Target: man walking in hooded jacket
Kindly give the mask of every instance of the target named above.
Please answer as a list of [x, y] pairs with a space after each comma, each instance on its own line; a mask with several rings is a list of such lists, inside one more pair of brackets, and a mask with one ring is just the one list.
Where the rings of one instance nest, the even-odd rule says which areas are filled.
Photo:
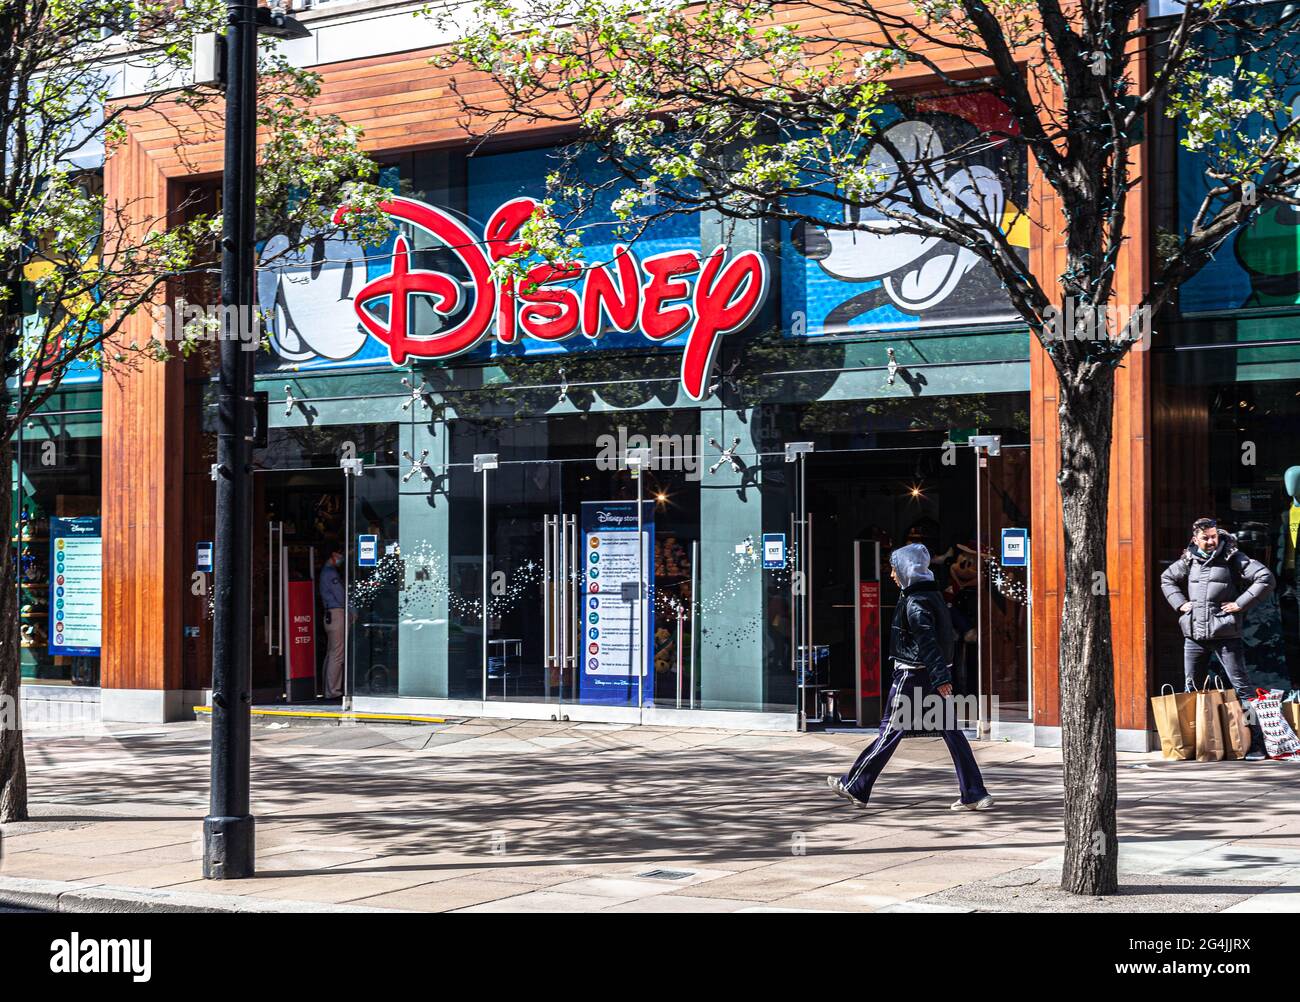
[[[948, 608], [929, 568], [931, 556], [925, 545], [911, 544], [894, 551], [890, 556], [892, 578], [902, 591], [891, 626], [891, 654], [894, 664], [889, 697], [876, 740], [860, 756], [844, 777], [827, 776], [828, 787], [860, 808], [866, 807], [874, 783], [909, 728], [907, 720], [928, 719], [926, 705], [938, 697], [952, 697], [951, 669], [954, 638]], [[994, 806], [966, 737], [957, 726], [950, 704], [942, 706], [942, 735], [956, 767], [960, 796], [950, 807], [954, 810], [987, 810]]]
[[[1242, 628], [1245, 611], [1272, 591], [1276, 579], [1264, 565], [1237, 549], [1235, 536], [1220, 530], [1215, 519], [1201, 518], [1193, 524], [1191, 541], [1179, 558], [1161, 576], [1161, 587], [1168, 602], [1180, 615], [1179, 621], [1184, 637], [1185, 691], [1194, 691], [1198, 679], [1207, 675], [1210, 654], [1216, 655], [1243, 705], [1256, 694], [1246, 667]], [[1261, 729], [1252, 725], [1249, 760], [1265, 759]]]

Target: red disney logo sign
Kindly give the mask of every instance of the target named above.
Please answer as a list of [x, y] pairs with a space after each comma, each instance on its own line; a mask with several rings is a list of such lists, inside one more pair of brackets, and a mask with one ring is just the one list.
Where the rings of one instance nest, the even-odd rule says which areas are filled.
[[[467, 267], [472, 285], [472, 309], [457, 324], [434, 335], [415, 335], [410, 328], [410, 296], [431, 298], [435, 312], [447, 316], [461, 308], [467, 288], [445, 273], [411, 267], [410, 244], [403, 234], [396, 237], [390, 273], [370, 281], [355, 297], [354, 308], [365, 331], [388, 346], [393, 363], [402, 364], [410, 357], [444, 360], [472, 349], [492, 330], [499, 343], [514, 343], [521, 335], [544, 341], [562, 341], [579, 335], [595, 340], [610, 328], [625, 333], [639, 329], [648, 340], [660, 342], [685, 334], [680, 381], [691, 399], [703, 400], [721, 339], [750, 323], [766, 297], [770, 275], [764, 257], [753, 250], [730, 255], [724, 245], [703, 257], [695, 250], [674, 250], [640, 260], [626, 247], [618, 246], [610, 263], [598, 266], [539, 264], [529, 269], [518, 287], [513, 279], [493, 280], [492, 263], [526, 248], [518, 238], [519, 230], [538, 208], [534, 200], [522, 197], [503, 204], [490, 218], [480, 241], [460, 220], [436, 207], [411, 199], [396, 197], [380, 205], [390, 215], [437, 238]], [[389, 301], [386, 323], [365, 307], [381, 297]]]

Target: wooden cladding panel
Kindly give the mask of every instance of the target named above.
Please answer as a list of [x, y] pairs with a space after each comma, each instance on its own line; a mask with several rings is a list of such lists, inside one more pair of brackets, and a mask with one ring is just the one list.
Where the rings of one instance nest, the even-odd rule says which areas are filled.
[[[430, 65], [429, 58], [447, 51], [443, 46], [408, 52], [367, 57], [314, 67], [322, 76], [322, 89], [312, 108], [320, 114], [336, 114], [364, 130], [363, 147], [371, 151], [399, 151], [462, 143], [467, 137], [459, 97], [453, 89], [490, 105], [495, 86], [489, 75]], [[215, 107], [206, 113], [207, 127], [193, 110], [161, 106], [135, 119], [132, 132], [167, 175], [216, 173], [221, 169], [222, 149]], [[855, 42], [869, 37], [860, 18], [820, 10], [801, 4], [789, 4], [776, 11], [774, 22], [799, 24], [804, 31], [826, 39], [826, 53], [852, 48]], [[991, 66], [981, 56], [943, 51], [931, 43], [918, 42], [918, 48], [930, 54], [945, 71], [960, 77], [993, 76]], [[890, 78], [900, 91], [933, 85], [933, 77], [927, 67], [911, 62]], [[507, 132], [528, 133], [537, 128], [526, 123], [514, 123]], [[896, 4], [900, 16], [915, 13], [910, 3]], [[539, 110], [550, 112], [561, 110], [557, 102], [540, 105]], [[953, 40], [950, 36], [938, 32], [936, 37]]]
[[[182, 470], [177, 429], [184, 414], [179, 366], [150, 366], [105, 387], [105, 558], [112, 590], [106, 602], [105, 684], [156, 687], [176, 685], [180, 636], [179, 600], [183, 583], [179, 501]], [[1109, 556], [1116, 664], [1117, 721], [1121, 727], [1145, 728], [1151, 581], [1149, 557], [1147, 361], [1135, 355], [1118, 375]], [[374, 56], [318, 67], [324, 86], [312, 110], [337, 114], [364, 131], [363, 147], [369, 151], [398, 152], [459, 144], [467, 138], [451, 72], [429, 65], [432, 50]], [[1058, 724], [1057, 646], [1063, 579], [1059, 498], [1055, 479], [1058, 461], [1056, 376], [1043, 350], [1036, 343], [1031, 347], [1031, 459], [1034, 611], [1034, 695], [1036, 723]], [[108, 187], [125, 201], [142, 193], [158, 201], [166, 197], [166, 178], [218, 173], [222, 163], [219, 120], [210, 114], [207, 126], [189, 109], [168, 108], [165, 121], [158, 110], [135, 117], [132, 143], [109, 161]], [[1064, 268], [1056, 203], [1048, 185], [1031, 169], [1037, 215], [1030, 266], [1050, 289]], [[1145, 262], [1144, 202], [1135, 194], [1124, 261], [1123, 300], [1134, 302]], [[797, 4], [782, 8], [777, 18], [816, 27], [849, 48], [861, 27], [851, 17], [825, 14]], [[493, 83], [482, 74], [456, 72], [454, 82], [461, 93], [490, 98]], [[960, 75], [986, 75], [990, 69], [972, 57], [948, 56], [944, 69]], [[894, 78], [900, 89], [926, 86], [931, 79], [923, 68], [912, 64]], [[537, 137], [549, 130], [520, 123], [508, 132]], [[901, 15], [913, 10], [908, 3], [898, 3]], [[202, 489], [191, 469], [195, 495]]]
[[[1149, 360], [1145, 352], [1132, 352], [1116, 374], [1106, 579], [1111, 605], [1117, 727], [1138, 730], [1150, 730], [1148, 704], [1152, 664], [1150, 638], [1153, 585], [1151, 562]], [[1032, 526], [1037, 547], [1034, 565], [1034, 683], [1035, 723], [1046, 726], [1059, 726], [1059, 643], [1064, 582], [1063, 530], [1056, 477], [1059, 470], [1058, 390], [1055, 372], [1046, 352], [1035, 343], [1031, 350], [1031, 399], [1030, 406], [1034, 503]], [[1141, 302], [1147, 279], [1147, 187], [1129, 192], [1127, 241], [1118, 259], [1115, 300], [1123, 323], [1134, 305]], [[1036, 169], [1030, 172], [1035, 204], [1041, 206], [1039, 236], [1031, 250], [1031, 266], [1045, 288], [1059, 290], [1057, 277], [1066, 269], [1057, 198]], [[1133, 153], [1135, 175], [1147, 176], [1149, 151], [1141, 146]]]
[[[123, 689], [174, 689], [180, 686], [180, 585], [182, 417], [179, 408], [183, 393], [180, 363], [140, 360], [106, 373], [103, 388], [103, 556], [105, 571], [102, 686]], [[142, 227], [168, 209], [168, 183], [144, 150], [129, 139], [106, 164], [106, 186], [111, 198], [132, 202], [131, 211]], [[128, 320], [121, 341], [145, 343], [151, 334], [152, 317], [143, 310]]]

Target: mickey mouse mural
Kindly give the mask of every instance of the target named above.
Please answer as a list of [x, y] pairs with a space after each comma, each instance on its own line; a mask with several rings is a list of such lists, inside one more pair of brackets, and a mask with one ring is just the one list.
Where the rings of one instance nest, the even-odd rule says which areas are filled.
[[[812, 335], [855, 328], [896, 330], [934, 324], [1013, 319], [1016, 315], [995, 273], [975, 252], [938, 239], [898, 231], [894, 222], [876, 208], [845, 205], [842, 218], [850, 226], [875, 221], [873, 229], [826, 229], [800, 224], [791, 228], [790, 244], [805, 262], [786, 256], [785, 302], [806, 304], [807, 332]], [[957, 218], [994, 220], [1022, 255], [1027, 257], [1029, 225], [1024, 213], [1027, 193], [1027, 172], [1018, 150], [998, 135], [1016, 135], [1016, 127], [1004, 103], [994, 94], [986, 92], [974, 95], [920, 99], [892, 106], [879, 129], [901, 156], [910, 161], [932, 163], [941, 184], [922, 191], [928, 203]], [[887, 178], [899, 175], [895, 157], [878, 141], [866, 151], [869, 167]], [[906, 211], [908, 194], [885, 192], [884, 207], [893, 202]]]
[[258, 278], [258, 306], [269, 318], [273, 352], [283, 362], [300, 364], [315, 361], [340, 361], [354, 358], [367, 343], [367, 335], [358, 322], [352, 299], [367, 280], [367, 260], [365, 250], [359, 243], [339, 237], [318, 236], [291, 246], [289, 238], [281, 233], [267, 241], [261, 251]]

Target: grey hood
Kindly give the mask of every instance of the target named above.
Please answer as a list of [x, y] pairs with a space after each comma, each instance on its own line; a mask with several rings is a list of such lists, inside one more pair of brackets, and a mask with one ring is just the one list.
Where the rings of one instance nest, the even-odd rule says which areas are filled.
[[930, 568], [931, 556], [925, 545], [917, 543], [904, 546], [892, 552], [890, 558], [891, 565], [896, 573], [902, 588], [907, 588], [917, 583], [935, 580]]

